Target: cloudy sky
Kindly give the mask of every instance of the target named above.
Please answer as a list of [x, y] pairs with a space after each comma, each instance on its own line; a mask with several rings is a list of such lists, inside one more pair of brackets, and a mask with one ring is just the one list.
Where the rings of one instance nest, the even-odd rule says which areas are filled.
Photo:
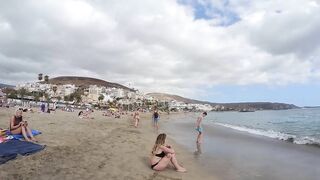
[[52, 0], [12, 0], [0, 2], [0, 83], [14, 84], [35, 81], [38, 73], [47, 74], [51, 77], [63, 75], [73, 75], [94, 77], [131, 86], [145, 92], [166, 92], [193, 98], [215, 102], [267, 101], [293, 103], [299, 105], [320, 105], [320, 4], [320, 0], [272, 0], [163, 0], [159, 1], [153, 0]]

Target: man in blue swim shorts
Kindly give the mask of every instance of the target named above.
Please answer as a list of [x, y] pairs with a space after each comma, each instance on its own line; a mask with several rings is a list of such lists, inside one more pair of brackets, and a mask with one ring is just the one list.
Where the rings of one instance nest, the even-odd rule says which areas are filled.
[[197, 139], [196, 143], [202, 143], [203, 134], [202, 121], [205, 116], [207, 116], [207, 112], [203, 112], [198, 118], [196, 122], [196, 130], [198, 133]]
[[153, 115], [152, 116], [154, 129], [157, 131], [158, 131], [159, 127], [158, 122], [160, 118], [160, 117], [159, 113], [157, 109], [155, 109]]

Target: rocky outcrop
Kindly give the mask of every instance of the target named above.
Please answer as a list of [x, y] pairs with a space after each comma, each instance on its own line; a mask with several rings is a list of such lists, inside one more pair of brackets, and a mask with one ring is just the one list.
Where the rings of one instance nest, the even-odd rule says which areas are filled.
[[293, 105], [295, 104], [289, 104], [273, 102], [253, 102], [233, 103], [213, 103], [205, 101], [201, 101], [192, 99], [185, 98], [180, 96], [162, 93], [150, 93], [146, 95], [148, 95], [157, 99], [160, 100], [170, 101], [173, 100], [186, 103], [193, 104], [208, 104], [212, 105], [214, 110], [217, 111], [242, 111], [247, 110], [245, 111], [266, 110], [282, 110], [298, 108], [300, 107]]

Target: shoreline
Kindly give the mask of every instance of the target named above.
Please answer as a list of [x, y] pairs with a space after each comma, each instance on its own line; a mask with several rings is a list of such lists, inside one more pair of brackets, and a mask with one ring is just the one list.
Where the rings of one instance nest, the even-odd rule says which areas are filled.
[[[291, 180], [298, 180], [302, 179], [309, 180], [313, 180], [320, 176], [320, 153], [319, 148], [311, 146], [295, 144], [270, 138], [239, 131], [221, 126], [209, 124], [204, 124], [204, 142], [201, 146], [202, 154], [198, 155], [197, 160], [207, 172], [215, 175], [218, 179], [231, 180], [235, 179], [244, 180], [253, 179], [266, 180], [270, 179]], [[183, 119], [185, 121], [179, 120], [170, 124], [166, 124], [169, 134], [175, 138], [183, 146], [191, 152], [197, 149], [195, 142], [196, 133], [194, 130], [194, 122]]]
[[[32, 129], [40, 130], [42, 134], [36, 137], [40, 143], [47, 145], [46, 149], [38, 153], [28, 156], [21, 156], [0, 166], [0, 179], [90, 179], [169, 179], [173, 180], [182, 179], [216, 179], [201, 169], [192, 156], [183, 146], [179, 145], [173, 137], [168, 136], [168, 143], [172, 144], [177, 153], [177, 160], [189, 171], [185, 173], [178, 173], [173, 169], [169, 168], [164, 171], [157, 172], [150, 169], [149, 160], [150, 152], [157, 135], [153, 130], [151, 124], [151, 114], [147, 113], [141, 113], [140, 128], [135, 128], [132, 124], [132, 115], [124, 116], [120, 119], [116, 119], [103, 116], [101, 111], [95, 111], [94, 116], [95, 119], [78, 119], [77, 112], [66, 112], [58, 111], [53, 114], [31, 113], [24, 113], [24, 117], [29, 121]], [[0, 128], [7, 128], [9, 120], [15, 109], [0, 108]], [[169, 115], [163, 114], [160, 123], [160, 132], [166, 130], [161, 127], [164, 120], [176, 116], [173, 114]]]

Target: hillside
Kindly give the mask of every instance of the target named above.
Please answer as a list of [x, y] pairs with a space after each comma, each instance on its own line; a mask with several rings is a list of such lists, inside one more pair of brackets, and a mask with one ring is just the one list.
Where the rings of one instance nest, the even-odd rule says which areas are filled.
[[186, 98], [176, 95], [167, 94], [163, 93], [148, 93], [147, 95], [159, 100], [163, 100], [168, 101], [175, 100], [181, 102], [192, 104], [209, 104], [211, 103], [206, 101], [202, 101]]
[[168, 101], [175, 100], [181, 102], [192, 104], [210, 104], [213, 106], [219, 105], [220, 106], [224, 106], [226, 111], [227, 110], [233, 110], [238, 111], [244, 109], [268, 110], [280, 110], [289, 109], [300, 108], [292, 104], [279, 103], [275, 102], [251, 102], [231, 103], [214, 103], [205, 101], [201, 101], [182, 97], [180, 96], [162, 93], [149, 93], [146, 95], [148, 95], [155, 98], [159, 100], [164, 100]]
[[[267, 110], [282, 110], [299, 108], [300, 107], [293, 105], [295, 104], [290, 104], [274, 102], [243, 102], [239, 103], [222, 103], [218, 105], [223, 105], [226, 109], [233, 110], [237, 110], [237, 111], [241, 110], [246, 109]], [[212, 103], [215, 104], [217, 103]]]
[[75, 84], [76, 86], [83, 87], [88, 87], [91, 85], [104, 86], [110, 88], [120, 88], [131, 91], [135, 91], [134, 90], [122, 85], [115, 83], [109, 82], [99, 79], [86, 77], [68, 76], [59, 76], [61, 77], [57, 77], [49, 79], [49, 83], [52, 84], [60, 85], [71, 84]]
[[14, 86], [0, 83], [0, 88], [13, 88]]

